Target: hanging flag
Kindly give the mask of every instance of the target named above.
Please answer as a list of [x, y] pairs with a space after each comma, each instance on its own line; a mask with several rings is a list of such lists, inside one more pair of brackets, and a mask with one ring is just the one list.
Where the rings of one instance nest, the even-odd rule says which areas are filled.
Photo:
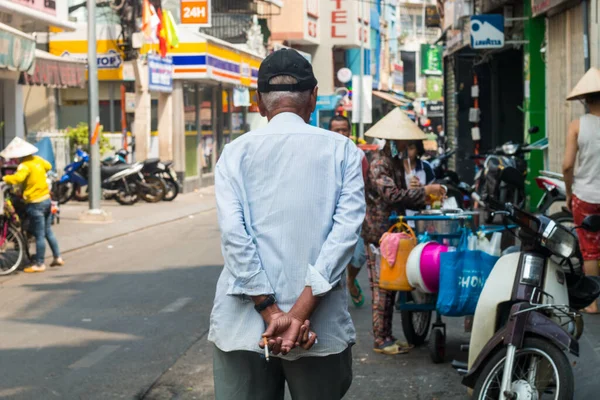
[[145, 41], [150, 42], [151, 40], [151, 35], [152, 31], [151, 26], [151, 12], [149, 0], [143, 0], [142, 19], [142, 30], [144, 37]]
[[159, 52], [162, 57], [166, 57], [168, 49], [167, 46], [167, 31], [165, 26], [164, 17], [164, 13], [159, 8], [158, 14], [159, 18], [159, 22], [157, 28], [157, 34], [159, 46]]
[[163, 16], [166, 27], [166, 31], [167, 43], [169, 48], [179, 48], [179, 39], [177, 29], [172, 13], [168, 10], [163, 10]]

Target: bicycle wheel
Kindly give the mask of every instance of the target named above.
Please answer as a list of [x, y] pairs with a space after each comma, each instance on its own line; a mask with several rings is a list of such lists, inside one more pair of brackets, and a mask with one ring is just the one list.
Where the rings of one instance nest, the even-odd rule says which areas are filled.
[[23, 263], [25, 251], [25, 240], [17, 228], [5, 221], [0, 227], [0, 275], [7, 275], [12, 273]]

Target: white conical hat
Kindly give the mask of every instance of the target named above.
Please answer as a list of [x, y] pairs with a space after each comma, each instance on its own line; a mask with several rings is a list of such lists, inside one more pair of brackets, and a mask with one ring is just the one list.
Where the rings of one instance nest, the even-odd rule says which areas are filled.
[[584, 99], [587, 95], [595, 93], [600, 93], [600, 70], [592, 66], [588, 71], [580, 80], [575, 87], [571, 92], [567, 98], [567, 100], [575, 100]]
[[0, 156], [6, 159], [14, 159], [23, 157], [28, 156], [34, 154], [38, 152], [38, 148], [22, 139], [16, 136], [8, 145], [4, 150], [0, 152]]
[[426, 140], [426, 136], [420, 128], [399, 108], [396, 108], [388, 114], [368, 130], [365, 134], [365, 136], [369, 137], [392, 140]]

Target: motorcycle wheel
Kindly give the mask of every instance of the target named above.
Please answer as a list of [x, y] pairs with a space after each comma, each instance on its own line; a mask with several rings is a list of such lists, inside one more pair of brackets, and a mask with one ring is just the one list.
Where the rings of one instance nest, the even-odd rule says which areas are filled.
[[138, 183], [139, 195], [144, 201], [151, 203], [155, 203], [159, 202], [163, 200], [167, 191], [165, 183], [163, 179], [155, 176], [148, 176], [144, 177], [144, 182]]
[[[546, 340], [537, 338], [525, 338], [522, 348], [516, 350], [513, 371], [511, 377], [512, 384], [510, 390], [517, 396], [513, 398], [534, 398], [538, 399], [571, 400], [574, 396], [574, 378], [572, 368], [566, 355], [558, 347]], [[501, 384], [506, 354], [506, 346], [498, 351], [487, 361], [480, 374], [475, 385], [473, 398], [479, 400], [496, 399], [500, 397]]]
[[52, 196], [60, 204], [64, 204], [68, 202], [74, 196], [75, 188], [73, 184], [69, 182], [64, 183], [57, 183], [54, 188]]
[[121, 187], [117, 193], [115, 199], [119, 204], [124, 205], [133, 205], [139, 200], [137, 184], [130, 182], [127, 187]]
[[168, 179], [164, 179], [164, 181], [166, 188], [165, 195], [163, 199], [163, 201], [173, 201], [177, 196], [179, 192], [179, 187], [178, 182], [171, 178], [166, 178]]
[[88, 186], [84, 186], [74, 185], [73, 195], [74, 199], [80, 202], [84, 202], [89, 200]]
[[564, 211], [562, 211], [550, 215], [549, 218], [558, 223], [562, 225], [566, 228], [570, 230], [571, 230], [576, 227], [575, 226], [574, 220], [572, 214]]

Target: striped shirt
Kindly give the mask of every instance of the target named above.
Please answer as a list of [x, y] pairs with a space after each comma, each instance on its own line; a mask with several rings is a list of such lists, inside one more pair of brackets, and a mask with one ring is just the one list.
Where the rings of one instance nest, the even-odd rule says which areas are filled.
[[340, 353], [355, 341], [355, 331], [348, 309], [345, 270], [353, 254], [365, 213], [364, 186], [361, 167], [362, 153], [350, 140], [341, 135], [308, 125], [297, 114], [283, 113], [274, 117], [266, 127], [247, 133], [226, 146], [215, 169], [215, 186], [224, 268], [218, 280], [208, 339], [223, 351], [243, 350], [261, 352], [258, 343], [266, 327], [249, 296], [274, 294], [281, 310], [289, 311], [305, 287], [310, 285], [314, 295], [324, 296], [311, 318], [311, 329], [318, 334], [318, 342], [311, 350], [295, 349], [283, 358], [291, 360], [308, 356], [323, 356]]

